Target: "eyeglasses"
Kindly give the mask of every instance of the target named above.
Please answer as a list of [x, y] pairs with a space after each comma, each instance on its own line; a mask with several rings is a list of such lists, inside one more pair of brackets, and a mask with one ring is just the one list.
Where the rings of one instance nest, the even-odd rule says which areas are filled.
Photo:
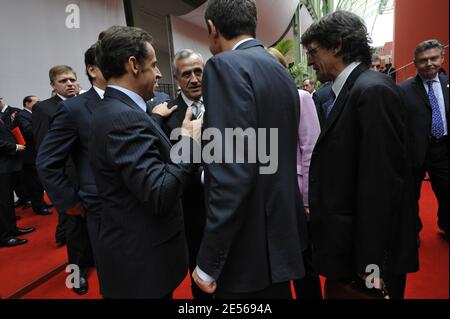
[[321, 46], [318, 46], [314, 48], [308, 48], [306, 51], [307, 58], [308, 57], [314, 57], [317, 53], [317, 52], [320, 47]]

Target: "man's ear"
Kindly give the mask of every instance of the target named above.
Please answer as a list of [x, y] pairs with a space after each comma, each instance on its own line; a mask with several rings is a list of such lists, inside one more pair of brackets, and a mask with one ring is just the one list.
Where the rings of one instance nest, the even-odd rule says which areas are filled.
[[126, 70], [131, 72], [134, 76], [137, 76], [140, 70], [140, 66], [138, 61], [137, 61], [136, 57], [132, 56], [130, 56], [127, 62], [126, 66]]
[[95, 66], [91, 65], [88, 65], [86, 69], [87, 69], [87, 71], [91, 78], [95, 79], [96, 77], [95, 70]]
[[332, 51], [335, 56], [339, 55], [339, 54], [342, 50], [342, 43], [341, 43], [336, 47], [335, 47]]
[[213, 20], [208, 20], [207, 22], [209, 27], [210, 33], [214, 38], [216, 38], [218, 34], [218, 33], [217, 29], [212, 21]]

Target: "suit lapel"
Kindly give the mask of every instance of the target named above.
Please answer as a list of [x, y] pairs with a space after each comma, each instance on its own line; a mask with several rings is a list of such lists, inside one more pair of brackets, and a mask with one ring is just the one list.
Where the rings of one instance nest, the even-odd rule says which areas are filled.
[[323, 126], [317, 143], [319, 143], [328, 132], [334, 123], [342, 112], [349, 96], [349, 92], [357, 79], [363, 72], [367, 70], [367, 66], [361, 64], [355, 68], [350, 75], [341, 90], [327, 119], [323, 119]]
[[415, 79], [413, 82], [414, 87], [416, 91], [423, 100], [430, 110], [432, 110], [431, 104], [430, 104], [428, 96], [423, 84], [423, 82], [419, 75], [418, 74], [415, 78]]

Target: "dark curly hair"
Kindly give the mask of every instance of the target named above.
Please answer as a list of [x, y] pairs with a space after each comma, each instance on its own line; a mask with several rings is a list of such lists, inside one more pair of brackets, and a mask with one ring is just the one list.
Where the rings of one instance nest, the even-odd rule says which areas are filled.
[[370, 46], [371, 40], [369, 36], [363, 20], [355, 14], [345, 11], [337, 11], [328, 15], [311, 25], [301, 37], [301, 45], [306, 46], [316, 41], [320, 46], [326, 49], [335, 49], [341, 45], [340, 54], [345, 64], [349, 64], [358, 61], [370, 67], [371, 62], [372, 50]]
[[147, 42], [152, 44], [152, 38], [149, 33], [142, 29], [134, 27], [114, 26], [101, 33], [99, 41], [97, 42], [95, 54], [96, 54], [96, 61], [105, 79], [107, 80], [113, 77], [119, 77], [126, 73], [125, 64], [128, 60], [130, 56], [134, 56], [139, 63], [143, 63], [149, 54], [146, 45]]

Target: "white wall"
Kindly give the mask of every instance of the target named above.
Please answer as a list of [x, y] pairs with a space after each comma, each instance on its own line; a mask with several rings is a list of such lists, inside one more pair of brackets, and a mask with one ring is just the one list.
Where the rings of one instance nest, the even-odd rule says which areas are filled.
[[[85, 73], [84, 60], [84, 53], [97, 39], [99, 33], [113, 25], [126, 25], [123, 0], [0, 0], [0, 94], [10, 106], [21, 106], [23, 97], [30, 94], [38, 95], [43, 100], [50, 96], [51, 88], [49, 84], [48, 71], [53, 65], [62, 64], [70, 65], [77, 73], [81, 84], [84, 89], [88, 89], [90, 85]], [[66, 24], [66, 19], [72, 12], [66, 13], [66, 7], [70, 4], [76, 4], [80, 10], [80, 27], [69, 29]]]

